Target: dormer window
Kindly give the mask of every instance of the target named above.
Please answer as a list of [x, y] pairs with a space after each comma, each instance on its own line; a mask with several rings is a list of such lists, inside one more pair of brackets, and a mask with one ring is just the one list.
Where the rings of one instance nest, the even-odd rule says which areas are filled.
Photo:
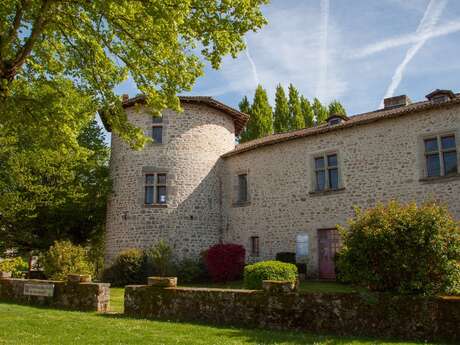
[[336, 125], [341, 123], [344, 121], [348, 120], [348, 118], [346, 115], [338, 114], [334, 114], [330, 116], [328, 116], [330, 117], [326, 120], [329, 126]]
[[444, 90], [436, 89], [436, 90], [425, 96], [430, 101], [434, 103], [443, 103], [449, 101], [454, 98], [455, 98], [455, 94], [450, 90]]

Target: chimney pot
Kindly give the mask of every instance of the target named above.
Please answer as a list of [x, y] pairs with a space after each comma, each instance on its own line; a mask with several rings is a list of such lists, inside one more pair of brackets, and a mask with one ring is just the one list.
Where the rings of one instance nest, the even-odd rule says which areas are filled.
[[384, 109], [390, 109], [399, 107], [406, 106], [412, 103], [411, 99], [406, 95], [401, 95], [397, 96], [391, 97], [384, 99]]

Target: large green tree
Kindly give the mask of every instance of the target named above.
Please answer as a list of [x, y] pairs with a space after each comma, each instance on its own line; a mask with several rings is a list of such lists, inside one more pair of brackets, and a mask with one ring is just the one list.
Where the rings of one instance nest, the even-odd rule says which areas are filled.
[[337, 100], [333, 100], [329, 105], [328, 107], [328, 111], [329, 115], [347, 115], [346, 111], [342, 104]]
[[312, 106], [316, 121], [317, 124], [321, 124], [325, 122], [329, 115], [327, 107], [322, 104], [318, 98], [314, 98], [313, 104]]
[[307, 98], [303, 96], [300, 97], [300, 102], [301, 112], [304, 119], [305, 125], [305, 127], [312, 127], [314, 124], [314, 113], [311, 105]]
[[274, 133], [282, 133], [288, 131], [290, 127], [290, 116], [288, 100], [286, 96], [285, 92], [281, 84], [278, 84], [276, 88], [275, 99], [275, 107], [273, 115], [274, 121]]
[[295, 88], [293, 84], [290, 84], [288, 89], [289, 101], [288, 99], [290, 118], [290, 130], [301, 129], [305, 127], [305, 122], [302, 113], [300, 102], [299, 93], [297, 89]]
[[[251, 113], [251, 105], [246, 95], [243, 98], [238, 105], [240, 111], [246, 114], [250, 115]], [[238, 138], [239, 142], [244, 141], [250, 140], [251, 136], [251, 135], [248, 131], [248, 127], [246, 126], [240, 134]]]
[[[20, 87], [14, 88], [11, 95], [5, 99], [7, 111], [0, 116], [0, 254], [3, 250], [14, 248], [22, 252], [47, 249], [54, 240], [69, 239], [77, 243], [86, 243], [101, 236], [104, 224], [106, 199], [110, 186], [108, 175], [108, 161], [109, 151], [104, 143], [101, 129], [94, 123], [93, 100], [90, 93], [84, 94], [74, 86], [72, 82], [64, 78], [34, 83], [19, 81]], [[18, 112], [24, 121], [17, 121]]]
[[273, 133], [273, 116], [272, 109], [269, 103], [267, 94], [265, 89], [260, 85], [256, 89], [250, 113], [250, 118], [247, 124], [246, 129], [243, 133], [240, 139], [241, 143], [251, 140], [263, 137]]
[[[205, 0], [63, 0], [3, 0], [0, 7], [0, 117], [7, 109], [5, 99], [11, 96], [23, 81], [40, 81], [64, 78], [70, 80], [78, 91], [87, 93], [104, 116], [114, 132], [126, 140], [134, 147], [141, 147], [147, 140], [141, 130], [129, 124], [121, 106], [121, 100], [114, 94], [114, 87], [131, 76], [140, 91], [147, 96], [147, 104], [154, 114], [166, 108], [181, 110], [176, 94], [185, 90], [190, 90], [197, 78], [202, 75], [205, 61], [218, 68], [224, 55], [235, 56], [245, 48], [243, 37], [247, 31], [260, 29], [266, 22], [259, 7], [269, 0], [227, 0], [223, 1]], [[26, 120], [19, 111], [16, 115], [21, 122]], [[29, 103], [29, 107], [37, 106]]]

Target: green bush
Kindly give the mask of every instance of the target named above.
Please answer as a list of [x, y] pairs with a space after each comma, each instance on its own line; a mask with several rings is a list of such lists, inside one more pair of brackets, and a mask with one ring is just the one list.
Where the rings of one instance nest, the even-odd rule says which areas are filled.
[[267, 280], [286, 281], [295, 282], [297, 278], [297, 268], [294, 264], [277, 261], [265, 261], [246, 266], [244, 269], [244, 284], [245, 288], [250, 289], [262, 289], [262, 280]]
[[28, 269], [28, 263], [23, 258], [19, 257], [14, 257], [16, 258], [10, 258], [0, 261], [0, 271], [7, 272], [11, 272], [13, 278], [23, 278], [25, 277], [25, 273]]
[[340, 228], [343, 238], [343, 247], [337, 257], [338, 278], [343, 281], [365, 286], [378, 291], [388, 291], [407, 294], [418, 294], [431, 295], [441, 293], [453, 294], [460, 292], [460, 231], [459, 224], [453, 220], [445, 207], [441, 207], [435, 204], [426, 204], [419, 207], [414, 203], [406, 205], [393, 201], [386, 206], [381, 204], [374, 208], [364, 212], [357, 210], [356, 218], [349, 222], [349, 229]]
[[178, 283], [193, 283], [207, 281], [205, 280], [209, 279], [203, 260], [184, 259], [177, 263], [174, 270], [175, 274], [178, 278]]
[[56, 280], [66, 280], [68, 274], [87, 274], [94, 275], [94, 266], [89, 258], [87, 249], [77, 245], [72, 244], [70, 241], [56, 241], [49, 249], [42, 258], [41, 260], [45, 274], [48, 278]]
[[147, 259], [149, 264], [152, 265], [153, 273], [154, 273], [160, 276], [166, 276], [171, 274], [172, 270], [172, 250], [168, 244], [162, 240], [161, 240], [146, 252]]
[[105, 270], [103, 277], [105, 281], [109, 282], [114, 286], [123, 286], [131, 284], [146, 284], [146, 267], [145, 263], [146, 259], [143, 251], [139, 249], [133, 248], [121, 252], [111, 267]]

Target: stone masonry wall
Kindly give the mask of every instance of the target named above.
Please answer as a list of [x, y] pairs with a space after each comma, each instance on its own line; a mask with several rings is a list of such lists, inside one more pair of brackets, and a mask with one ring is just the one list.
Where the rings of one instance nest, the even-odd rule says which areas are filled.
[[[106, 246], [106, 262], [108, 266], [122, 250], [135, 247], [145, 249], [162, 239], [171, 245], [177, 257], [197, 256], [201, 251], [218, 242], [221, 237], [221, 198], [220, 178], [222, 161], [219, 156], [233, 149], [235, 144], [234, 123], [230, 116], [208, 106], [190, 103], [183, 103], [184, 113], [176, 113], [167, 109], [163, 114], [163, 144], [152, 143], [140, 151], [133, 151], [115, 135], [112, 136], [111, 175], [113, 182], [113, 192], [108, 203]], [[154, 207], [144, 205], [144, 185], [145, 173], [158, 172], [167, 174], [167, 207]], [[152, 127], [152, 118], [141, 106], [141, 111], [137, 113], [134, 106], [127, 109], [129, 120], [136, 125], [144, 129], [146, 135], [151, 135]]]
[[[75, 283], [59, 281], [35, 280], [7, 278], [8, 279], [0, 279], [0, 301], [8, 301], [26, 304], [41, 305], [73, 310], [105, 312], [109, 310], [110, 288], [110, 284], [104, 283]], [[51, 297], [24, 295], [24, 284], [54, 284], [54, 295]]]
[[373, 293], [366, 294], [350, 293], [337, 294], [321, 293], [290, 293], [276, 294], [260, 291], [193, 288], [161, 288], [153, 286], [127, 286], [125, 292], [125, 313], [133, 317], [197, 322], [198, 321], [235, 326], [303, 330], [321, 333], [332, 333], [341, 335], [391, 337], [423, 340], [440, 339], [460, 341], [460, 298], [447, 299], [404, 296], [395, 296]]
[[[456, 133], [457, 153], [460, 153], [460, 107], [456, 106], [423, 113], [412, 114], [396, 118], [275, 144], [225, 158], [223, 182], [223, 225], [225, 241], [244, 244], [249, 254], [251, 236], [260, 236], [260, 257], [247, 256], [248, 262], [274, 258], [277, 252], [286, 251], [294, 252], [297, 234], [309, 234], [309, 273], [315, 275], [318, 268], [317, 229], [335, 228], [337, 224], [346, 225], [347, 220], [354, 215], [354, 206], [368, 208], [391, 199], [397, 199], [403, 202], [415, 201], [419, 203], [435, 199], [446, 204], [455, 217], [460, 220], [460, 177], [440, 178], [429, 181], [424, 179], [423, 137], [447, 133]], [[323, 153], [337, 153], [339, 161], [340, 190], [335, 192], [314, 193], [314, 156]], [[249, 203], [242, 206], [234, 206], [236, 174], [248, 172]]]

